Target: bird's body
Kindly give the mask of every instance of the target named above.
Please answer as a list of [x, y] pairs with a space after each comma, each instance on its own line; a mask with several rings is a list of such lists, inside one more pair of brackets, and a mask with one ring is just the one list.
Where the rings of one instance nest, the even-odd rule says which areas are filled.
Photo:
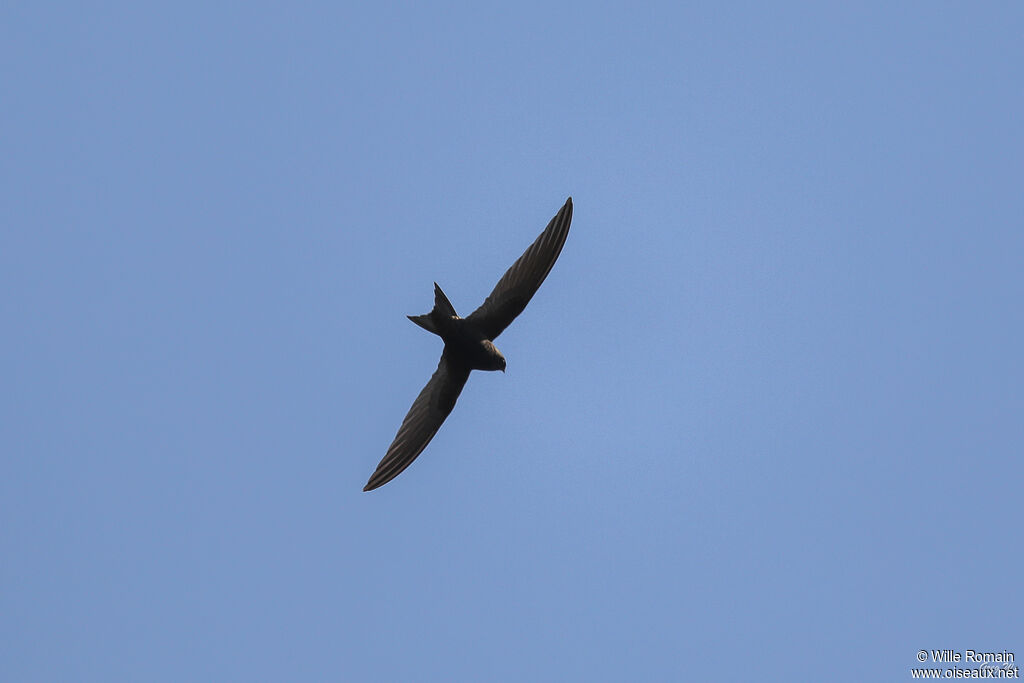
[[445, 343], [445, 350], [453, 361], [456, 360], [471, 369], [492, 371], [505, 369], [506, 365], [505, 359], [485, 333], [471, 322], [459, 317], [439, 286], [435, 282], [435, 308], [429, 313], [422, 316], [407, 316], [410, 320], [431, 332], [440, 336]]
[[442, 337], [445, 342], [445, 347], [453, 357], [464, 364], [472, 370], [494, 371], [498, 370], [505, 371], [506, 363], [503, 355], [491, 341], [479, 336], [479, 332], [463, 320], [453, 321], [454, 333], [446, 337]]
[[570, 197], [538, 238], [503, 276], [482, 305], [466, 318], [460, 318], [438, 284], [434, 282], [435, 304], [430, 313], [408, 317], [412, 322], [441, 337], [445, 344], [437, 370], [414, 402], [387, 452], [363, 490], [368, 491], [383, 485], [398, 475], [422, 452], [453, 408], [471, 370], [505, 371], [507, 361], [492, 342], [522, 311], [545, 278], [559, 255], [568, 233], [572, 215], [572, 201]]

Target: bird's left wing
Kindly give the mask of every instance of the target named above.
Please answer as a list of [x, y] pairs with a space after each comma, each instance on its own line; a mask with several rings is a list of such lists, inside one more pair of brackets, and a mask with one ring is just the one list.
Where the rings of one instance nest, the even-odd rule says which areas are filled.
[[493, 341], [523, 310], [549, 273], [563, 247], [571, 224], [573, 206], [571, 196], [533, 243], [505, 273], [482, 305], [465, 319]]
[[397, 476], [416, 459], [429, 443], [452, 410], [469, 376], [470, 369], [450, 359], [447, 353], [443, 353], [436, 371], [413, 403], [387, 452], [366, 485], [364, 491], [372, 490], [385, 484]]

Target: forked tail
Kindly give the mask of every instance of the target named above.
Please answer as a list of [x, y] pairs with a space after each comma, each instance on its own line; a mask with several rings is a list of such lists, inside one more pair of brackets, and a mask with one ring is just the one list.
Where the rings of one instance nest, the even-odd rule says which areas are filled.
[[456, 311], [446, 296], [435, 281], [434, 286], [435, 301], [434, 306], [431, 312], [427, 314], [415, 316], [406, 316], [413, 322], [429, 332], [440, 335], [436, 321], [445, 318], [457, 317]]

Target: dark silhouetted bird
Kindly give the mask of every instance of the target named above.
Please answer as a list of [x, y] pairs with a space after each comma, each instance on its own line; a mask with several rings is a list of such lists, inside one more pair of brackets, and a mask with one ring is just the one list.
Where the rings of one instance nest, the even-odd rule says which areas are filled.
[[445, 344], [438, 368], [413, 403], [387, 452], [366, 485], [364, 491], [376, 489], [399, 475], [423, 451], [452, 410], [472, 370], [506, 370], [505, 358], [493, 343], [494, 339], [520, 314], [544, 280], [561, 252], [569, 230], [572, 216], [571, 196], [529, 248], [505, 273], [481, 306], [466, 318], [460, 318], [440, 287], [434, 282], [434, 306], [430, 313], [418, 316], [408, 316], [411, 321], [442, 338]]

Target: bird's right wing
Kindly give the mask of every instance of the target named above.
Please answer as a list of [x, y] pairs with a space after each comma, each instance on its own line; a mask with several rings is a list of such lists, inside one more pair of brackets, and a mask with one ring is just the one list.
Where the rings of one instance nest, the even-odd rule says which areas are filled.
[[469, 376], [470, 369], [449, 359], [448, 354], [442, 354], [437, 370], [414, 401], [386, 454], [365, 486], [364, 491], [373, 490], [385, 484], [397, 476], [414, 461], [429, 443], [452, 410]]
[[533, 243], [505, 273], [481, 306], [465, 319], [482, 332], [492, 341], [520, 314], [547, 276], [559, 255], [565, 242], [571, 224], [573, 207], [571, 196]]

